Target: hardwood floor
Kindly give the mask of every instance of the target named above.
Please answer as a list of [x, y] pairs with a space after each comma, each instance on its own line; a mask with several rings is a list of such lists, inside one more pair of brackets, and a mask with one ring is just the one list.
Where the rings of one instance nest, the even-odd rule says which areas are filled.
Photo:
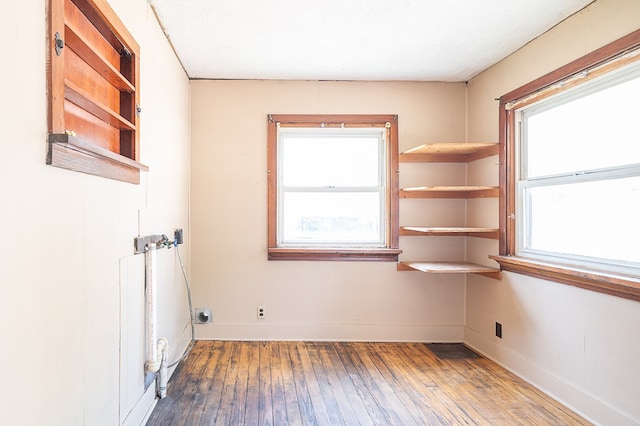
[[422, 425], [589, 425], [587, 421], [486, 358], [460, 356], [461, 345], [453, 348], [452, 356], [437, 356], [428, 345], [417, 343], [259, 342], [198, 341], [187, 359], [180, 364], [168, 386], [168, 396], [159, 402], [146, 425]]

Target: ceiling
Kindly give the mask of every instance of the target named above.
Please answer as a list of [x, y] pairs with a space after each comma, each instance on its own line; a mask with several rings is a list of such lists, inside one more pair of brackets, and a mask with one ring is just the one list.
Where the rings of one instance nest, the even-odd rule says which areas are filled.
[[594, 0], [149, 0], [189, 77], [196, 79], [279, 79], [294, 80], [443, 81], [456, 82], [467, 81], [592, 2]]

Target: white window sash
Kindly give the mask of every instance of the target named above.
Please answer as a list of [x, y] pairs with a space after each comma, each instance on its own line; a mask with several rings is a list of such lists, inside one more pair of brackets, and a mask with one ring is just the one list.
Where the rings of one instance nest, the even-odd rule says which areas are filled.
[[[519, 142], [515, 144], [519, 180], [516, 184], [516, 253], [526, 257], [571, 264], [608, 271], [636, 274], [640, 264], [628, 261], [593, 257], [548, 251], [531, 248], [530, 239], [532, 235], [531, 223], [532, 214], [531, 207], [530, 190], [536, 188], [628, 178], [640, 176], [640, 164], [636, 158], [629, 158], [629, 164], [605, 168], [574, 171], [558, 174], [529, 177], [527, 167], [527, 118], [541, 112], [602, 89], [636, 78], [640, 78], [640, 63], [637, 62], [611, 74], [590, 82], [585, 82], [584, 87], [577, 87], [570, 93], [561, 94], [526, 105], [516, 111], [516, 140]], [[603, 141], [603, 149], [606, 149], [606, 141]]]
[[[278, 170], [277, 183], [277, 247], [296, 248], [320, 248], [325, 247], [348, 248], [379, 248], [386, 247], [388, 243], [387, 238], [388, 232], [386, 219], [387, 215], [386, 184], [387, 180], [386, 159], [387, 154], [386, 150], [388, 133], [384, 128], [313, 128], [279, 127], [277, 139], [278, 148], [277, 153]], [[320, 137], [324, 135], [331, 136], [376, 136], [378, 140], [378, 181], [376, 186], [337, 186], [325, 187], [285, 186], [281, 184], [283, 180], [283, 157], [284, 153], [282, 147], [283, 137], [292, 136], [309, 136]], [[378, 193], [379, 205], [379, 233], [377, 241], [373, 242], [352, 240], [348, 242], [307, 240], [303, 241], [293, 240], [284, 241], [284, 203], [285, 193], [309, 193], [310, 194], [317, 193]]]

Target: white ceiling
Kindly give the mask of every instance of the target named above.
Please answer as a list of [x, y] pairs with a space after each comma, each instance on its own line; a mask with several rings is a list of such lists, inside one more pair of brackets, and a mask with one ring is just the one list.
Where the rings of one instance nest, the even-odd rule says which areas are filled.
[[510, 54], [594, 0], [149, 0], [190, 78], [223, 79], [362, 80], [466, 81]]

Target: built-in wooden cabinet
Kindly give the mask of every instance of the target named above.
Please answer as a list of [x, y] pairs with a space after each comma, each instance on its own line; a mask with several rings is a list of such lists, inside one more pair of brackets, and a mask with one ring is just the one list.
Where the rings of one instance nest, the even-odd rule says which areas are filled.
[[[433, 163], [435, 162], [466, 163], [498, 154], [498, 145], [486, 143], [439, 143], [423, 145], [401, 153], [399, 159], [400, 163], [407, 162]], [[426, 186], [400, 189], [399, 195], [401, 199], [425, 198], [430, 199], [438, 198], [445, 199], [498, 198], [500, 188], [488, 186]], [[398, 271], [417, 271], [431, 273], [472, 273], [500, 280], [500, 269], [454, 259], [446, 261], [419, 260], [399, 262], [397, 267]], [[498, 239], [499, 231], [493, 228], [451, 226], [443, 227], [432, 227], [422, 224], [407, 226], [401, 226], [399, 236], [404, 237], [453, 236]], [[408, 203], [412, 200], [405, 200], [400, 202], [402, 210], [402, 203]]]
[[49, 45], [47, 65], [48, 99], [48, 118], [49, 128], [47, 164], [68, 169], [139, 184], [139, 171], [146, 171], [147, 167], [139, 163], [140, 152], [139, 141], [139, 103], [140, 93], [139, 46], [105, 0], [49, 0]]

